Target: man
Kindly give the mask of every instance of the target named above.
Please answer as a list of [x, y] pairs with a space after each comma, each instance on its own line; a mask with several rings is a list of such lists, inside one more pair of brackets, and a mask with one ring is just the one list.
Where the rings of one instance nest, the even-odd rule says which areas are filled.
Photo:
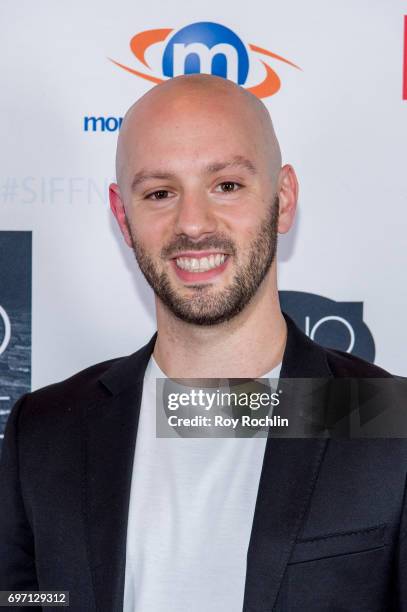
[[124, 237], [156, 295], [157, 335], [132, 356], [96, 365], [63, 382], [24, 396], [16, 405], [9, 419], [2, 457], [0, 535], [0, 589], [69, 590], [71, 610], [159, 612], [335, 610], [370, 611], [407, 610], [407, 513], [405, 500], [407, 448], [403, 440], [280, 439], [164, 439], [155, 437], [155, 378], [284, 378], [385, 377], [387, 373], [354, 357], [313, 344], [279, 309], [275, 252], [278, 233], [287, 233], [293, 222], [299, 188], [293, 167], [281, 164], [280, 150], [268, 112], [258, 99], [225, 79], [199, 75], [174, 78], [152, 89], [128, 111], [122, 125], [117, 148], [117, 183], [110, 186], [110, 204]]

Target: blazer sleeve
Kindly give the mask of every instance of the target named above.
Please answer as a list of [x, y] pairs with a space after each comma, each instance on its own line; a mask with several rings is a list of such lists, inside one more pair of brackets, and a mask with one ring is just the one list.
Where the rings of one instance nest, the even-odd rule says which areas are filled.
[[[34, 536], [26, 514], [22, 492], [19, 470], [18, 426], [27, 396], [25, 395], [14, 405], [7, 422], [0, 462], [0, 590], [38, 590], [38, 585], [35, 566]], [[17, 606], [12, 609], [17, 610]]]

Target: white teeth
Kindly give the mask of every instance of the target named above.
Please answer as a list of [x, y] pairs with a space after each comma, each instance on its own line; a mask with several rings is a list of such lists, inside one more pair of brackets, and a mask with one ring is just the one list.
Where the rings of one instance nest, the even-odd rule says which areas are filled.
[[176, 259], [176, 263], [177, 267], [187, 271], [194, 272], [204, 272], [215, 268], [224, 263], [226, 256], [225, 254], [217, 254], [215, 255], [211, 255], [207, 257], [197, 258], [181, 257]]
[[210, 261], [208, 261], [212, 258], [205, 257], [204, 258], [200, 258], [199, 263], [199, 269], [203, 271], [209, 269], [210, 265]]

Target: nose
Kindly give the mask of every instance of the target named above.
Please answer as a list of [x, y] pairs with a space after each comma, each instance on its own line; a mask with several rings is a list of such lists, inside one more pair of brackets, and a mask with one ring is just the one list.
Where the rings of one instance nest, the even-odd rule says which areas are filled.
[[215, 213], [210, 203], [204, 194], [191, 191], [182, 195], [178, 202], [175, 224], [175, 232], [178, 236], [182, 234], [194, 239], [197, 239], [206, 234], [210, 234], [216, 231], [217, 223]]

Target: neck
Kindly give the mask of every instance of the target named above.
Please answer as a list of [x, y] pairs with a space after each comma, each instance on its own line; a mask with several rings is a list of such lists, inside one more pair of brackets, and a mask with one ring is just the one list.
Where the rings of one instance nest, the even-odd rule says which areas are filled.
[[252, 300], [241, 313], [228, 322], [212, 326], [199, 326], [186, 323], [177, 318], [157, 300], [157, 315], [158, 335], [153, 355], [159, 366], [168, 377], [176, 378], [257, 378], [269, 372], [281, 362], [286, 344], [286, 324], [279, 305], [276, 279], [274, 270], [265, 280]]

